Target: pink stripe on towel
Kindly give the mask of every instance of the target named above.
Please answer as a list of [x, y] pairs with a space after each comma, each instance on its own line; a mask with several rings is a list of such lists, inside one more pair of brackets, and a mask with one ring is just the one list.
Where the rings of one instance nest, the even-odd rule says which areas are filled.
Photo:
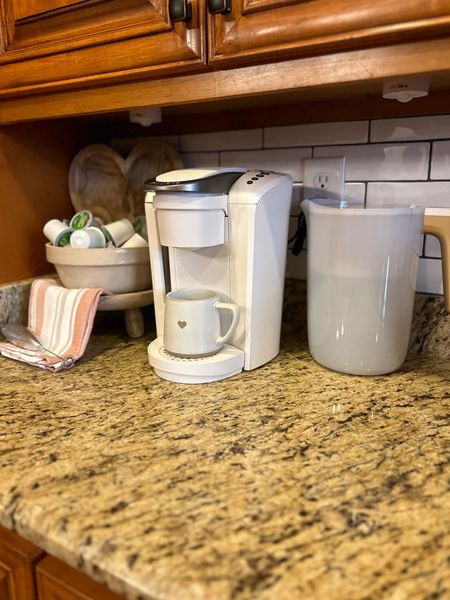
[[[44, 347], [64, 358], [71, 355], [76, 361], [84, 354], [92, 329], [94, 319], [99, 301], [102, 294], [110, 294], [102, 288], [76, 289], [65, 289], [58, 280], [39, 279], [33, 282], [30, 295], [28, 327], [33, 331]], [[47, 352], [33, 352], [19, 348], [12, 344], [5, 342], [0, 342], [0, 353], [4, 356], [54, 371], [59, 371], [63, 369], [62, 361], [57, 357]]]

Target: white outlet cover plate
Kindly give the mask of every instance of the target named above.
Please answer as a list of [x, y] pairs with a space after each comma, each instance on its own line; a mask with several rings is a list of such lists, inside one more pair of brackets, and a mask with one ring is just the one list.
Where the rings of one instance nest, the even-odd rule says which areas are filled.
[[303, 194], [303, 199], [321, 199], [340, 200], [344, 199], [345, 173], [346, 165], [346, 161], [345, 157], [327, 157], [325, 158], [313, 158], [304, 160], [304, 171]]

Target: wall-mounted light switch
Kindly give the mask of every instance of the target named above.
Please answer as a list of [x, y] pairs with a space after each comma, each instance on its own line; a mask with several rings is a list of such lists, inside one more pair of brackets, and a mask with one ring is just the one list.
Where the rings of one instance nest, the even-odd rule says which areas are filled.
[[319, 199], [342, 200], [344, 196], [345, 175], [346, 161], [345, 157], [329, 157], [325, 158], [304, 159], [304, 172], [303, 199]]

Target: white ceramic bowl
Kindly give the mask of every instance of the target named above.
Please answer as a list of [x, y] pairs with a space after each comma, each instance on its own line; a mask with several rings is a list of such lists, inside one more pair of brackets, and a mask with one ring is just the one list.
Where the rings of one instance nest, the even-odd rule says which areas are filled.
[[64, 286], [68, 288], [104, 288], [115, 294], [121, 294], [151, 289], [151, 277], [149, 251], [148, 247], [124, 248], [85, 248], [57, 247], [47, 242], [46, 247], [46, 259], [54, 265], [59, 278]]

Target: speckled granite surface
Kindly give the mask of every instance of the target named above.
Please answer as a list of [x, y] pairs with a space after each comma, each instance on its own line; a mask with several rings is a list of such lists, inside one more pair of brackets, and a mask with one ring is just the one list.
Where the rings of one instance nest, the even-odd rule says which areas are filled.
[[4, 325], [8, 322], [17, 323], [27, 323], [28, 305], [29, 297], [32, 279], [8, 284], [0, 285], [0, 327]]
[[150, 338], [129, 341], [119, 321], [100, 319], [84, 360], [73, 370], [56, 375], [0, 358], [0, 522], [129, 598], [236, 600], [444, 599], [450, 597], [450, 494], [449, 490], [450, 320], [441, 314], [438, 300], [424, 299], [419, 311], [429, 333], [418, 329], [413, 334], [411, 356], [399, 372], [384, 377], [362, 378], [336, 374], [317, 365], [309, 356], [302, 326], [303, 311], [295, 295], [288, 297], [281, 355], [265, 366], [226, 381], [197, 387], [165, 382], [154, 376], [147, 363], [146, 346]]

